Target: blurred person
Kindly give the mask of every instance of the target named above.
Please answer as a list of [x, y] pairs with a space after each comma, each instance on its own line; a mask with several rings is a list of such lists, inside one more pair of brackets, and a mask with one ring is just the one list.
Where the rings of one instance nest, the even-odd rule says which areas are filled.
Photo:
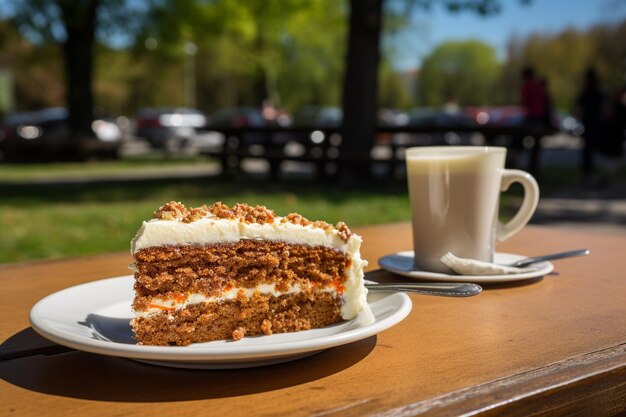
[[534, 67], [529, 65], [523, 68], [521, 75], [520, 103], [523, 111], [523, 130], [520, 130], [519, 134], [514, 135], [510, 159], [511, 163], [517, 165], [517, 160], [520, 156], [520, 151], [524, 148], [523, 144], [525, 135], [529, 135], [535, 140], [535, 144], [532, 148], [533, 155], [531, 157], [532, 164], [531, 170], [536, 171], [535, 162], [538, 158], [538, 153], [540, 148], [539, 143], [540, 139], [549, 131], [551, 124], [551, 99], [547, 90], [547, 79], [539, 79], [536, 75]]
[[600, 181], [600, 185], [606, 185], [610, 177], [613, 177], [619, 170], [623, 164], [624, 160], [624, 143], [626, 140], [626, 86], [616, 90], [611, 96], [608, 106], [608, 111], [606, 125], [606, 133], [599, 143], [599, 150], [605, 160], [605, 171]]
[[271, 99], [265, 99], [262, 103], [262, 113], [263, 117], [266, 121], [273, 122], [277, 119], [278, 115], [278, 111], [276, 107]]
[[524, 119], [526, 126], [532, 130], [542, 130], [546, 125], [546, 121], [549, 116], [550, 99], [546, 89], [547, 84], [547, 80], [541, 80], [536, 77], [534, 68], [531, 66], [526, 66], [522, 72], [521, 103], [524, 114]]
[[595, 153], [604, 134], [606, 107], [606, 96], [601, 87], [597, 72], [594, 67], [589, 67], [585, 72], [583, 78], [583, 84], [576, 101], [577, 114], [581, 121], [584, 127], [584, 132], [582, 136], [584, 141], [584, 145], [582, 151], [581, 167], [583, 176], [583, 181], [588, 185], [592, 178], [593, 171], [594, 167], [593, 160]]
[[555, 123], [554, 114], [554, 108], [552, 98], [549, 87], [549, 82], [547, 78], [544, 78], [540, 80], [543, 89], [544, 101], [544, 107], [543, 124], [545, 129], [552, 132], [558, 128]]

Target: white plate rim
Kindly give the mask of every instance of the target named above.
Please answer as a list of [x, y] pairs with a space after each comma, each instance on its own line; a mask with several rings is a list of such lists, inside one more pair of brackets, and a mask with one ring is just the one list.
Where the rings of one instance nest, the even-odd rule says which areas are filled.
[[[435, 281], [450, 282], [491, 283], [501, 283], [512, 282], [531, 279], [542, 277], [553, 271], [554, 267], [551, 262], [545, 261], [535, 264], [536, 270], [532, 271], [515, 274], [491, 275], [460, 275], [440, 273], [413, 269], [409, 271], [394, 267], [390, 260], [394, 257], [400, 256], [413, 258], [414, 254], [412, 250], [397, 252], [383, 256], [378, 261], [381, 268], [393, 273], [407, 277], [422, 280], [426, 279]], [[527, 257], [522, 255], [500, 252], [496, 252], [493, 258], [506, 258], [506, 260], [512, 262]]]
[[[345, 330], [315, 337], [312, 333], [324, 330], [320, 329], [291, 333], [299, 337], [294, 340], [284, 340], [279, 343], [265, 343], [261, 345], [250, 343], [244, 345], [237, 342], [217, 345], [213, 342], [196, 344], [185, 346], [147, 346], [123, 343], [107, 340], [99, 340], [76, 334], [50, 324], [46, 319], [48, 314], [46, 310], [52, 302], [56, 302], [61, 298], [79, 294], [85, 289], [101, 296], [100, 287], [128, 284], [132, 289], [133, 275], [126, 275], [89, 282], [66, 288], [44, 297], [32, 307], [29, 317], [33, 329], [42, 336], [58, 344], [82, 351], [112, 356], [153, 361], [218, 363], [259, 361], [266, 362], [273, 358], [292, 357], [302, 357], [304, 353], [319, 351], [357, 341], [377, 334], [395, 325], [407, 317], [413, 307], [410, 299], [405, 293], [391, 293], [380, 299], [379, 302], [387, 299], [387, 303], [380, 306], [384, 311], [378, 311], [383, 318], [376, 317], [375, 323], [361, 327], [349, 328], [351, 321], [327, 327], [323, 329], [331, 329], [336, 326], [345, 326]], [[74, 323], [61, 323], [75, 325], [86, 317], [74, 317]], [[311, 332], [311, 338], [301, 339], [307, 332]], [[289, 339], [287, 332], [276, 336]], [[125, 302], [123, 293], [116, 302]], [[276, 335], [269, 336], [257, 336], [257, 338], [271, 338]], [[391, 314], [387, 314], [388, 307], [393, 307]], [[248, 337], [249, 340], [256, 337]]]

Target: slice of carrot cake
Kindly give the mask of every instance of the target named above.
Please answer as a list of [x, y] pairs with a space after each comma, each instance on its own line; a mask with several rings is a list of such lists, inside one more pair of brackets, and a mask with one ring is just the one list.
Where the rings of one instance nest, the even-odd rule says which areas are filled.
[[318, 328], [359, 317], [365, 323], [373, 320], [366, 298], [367, 291], [363, 282], [363, 269], [366, 263], [360, 256], [361, 237], [352, 233], [343, 222], [334, 226], [320, 221], [312, 222], [296, 213], [281, 218], [265, 207], [240, 204], [229, 207], [220, 202], [191, 209], [177, 202], [169, 202], [154, 213], [154, 218], [142, 224], [131, 244], [135, 273], [134, 318], [131, 323], [137, 342], [146, 345], [182, 345], [230, 338], [238, 340], [245, 336], [289, 332]]

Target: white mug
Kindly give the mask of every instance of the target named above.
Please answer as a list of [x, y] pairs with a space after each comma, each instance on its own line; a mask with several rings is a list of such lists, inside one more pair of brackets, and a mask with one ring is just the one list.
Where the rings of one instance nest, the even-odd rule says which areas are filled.
[[[455, 146], [419, 147], [406, 149], [407, 174], [412, 216], [413, 242], [416, 268], [429, 271], [447, 273], [452, 272], [439, 260], [445, 253], [450, 252], [459, 257], [492, 262], [495, 251], [495, 243], [509, 238], [525, 226], [535, 211], [539, 196], [539, 188], [534, 178], [525, 171], [505, 169], [506, 147]], [[520, 183], [524, 190], [524, 198], [521, 207], [511, 220], [504, 224], [499, 221], [499, 207], [500, 193], [507, 190], [514, 181]]]

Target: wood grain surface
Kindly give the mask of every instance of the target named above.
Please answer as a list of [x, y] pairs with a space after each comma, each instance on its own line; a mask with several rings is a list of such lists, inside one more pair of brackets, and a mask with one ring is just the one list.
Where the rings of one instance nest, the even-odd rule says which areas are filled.
[[[221, 371], [181, 370], [148, 365], [129, 360], [75, 351], [48, 342], [29, 328], [28, 311], [40, 298], [66, 287], [103, 278], [129, 274], [130, 254], [124, 253], [0, 266], [0, 280], [3, 290], [0, 327], [0, 416], [68, 415], [111, 416], [200, 415], [241, 416], [317, 416], [508, 415], [615, 415], [626, 412], [626, 236], [542, 227], [527, 227], [518, 235], [498, 246], [500, 252], [534, 255], [584, 247], [593, 251], [588, 257], [555, 261], [555, 274], [518, 283], [486, 286], [479, 296], [462, 299], [412, 295], [413, 308], [409, 316], [396, 326], [370, 338], [293, 362], [258, 368]], [[410, 249], [411, 233], [409, 223], [363, 227], [355, 231], [364, 237], [363, 256], [370, 261], [368, 278], [383, 281], [407, 280], [376, 269], [378, 257], [397, 251]]]

